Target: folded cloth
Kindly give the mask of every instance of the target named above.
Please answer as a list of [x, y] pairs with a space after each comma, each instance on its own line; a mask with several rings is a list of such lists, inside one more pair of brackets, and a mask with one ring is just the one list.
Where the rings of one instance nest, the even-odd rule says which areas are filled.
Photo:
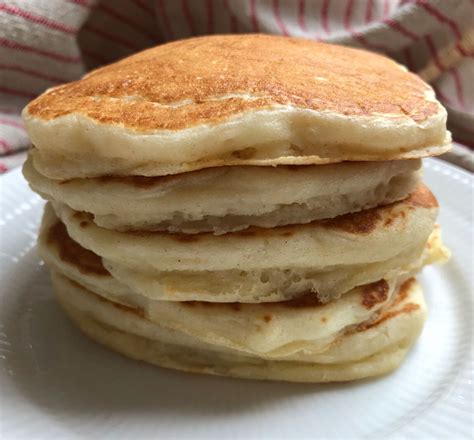
[[[400, 62], [432, 84], [440, 100], [449, 111], [448, 127], [453, 131], [454, 139], [474, 147], [474, 57], [474, 3], [469, 0], [454, 0], [449, 2], [441, 0], [300, 0], [296, 1], [224, 0], [199, 1], [151, 0], [10, 0], [0, 3], [0, 174], [23, 162], [29, 143], [20, 116], [21, 110], [28, 101], [54, 85], [77, 79], [88, 70], [151, 46], [175, 39], [204, 34], [261, 32], [303, 37], [359, 47], [384, 53]], [[473, 170], [473, 155], [469, 149], [455, 146], [454, 151], [443, 158]]]

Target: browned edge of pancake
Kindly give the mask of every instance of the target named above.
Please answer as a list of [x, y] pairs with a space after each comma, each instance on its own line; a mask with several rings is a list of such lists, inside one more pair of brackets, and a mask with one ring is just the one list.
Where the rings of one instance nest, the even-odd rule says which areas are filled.
[[[405, 304], [401, 308], [397, 308], [401, 302], [406, 299], [414, 282], [416, 282], [415, 278], [410, 278], [401, 285], [397, 294], [390, 306], [376, 313], [375, 317], [368, 320], [362, 323], [345, 330], [332, 344], [336, 344], [340, 342], [342, 337], [355, 333], [363, 332], [375, 328], [390, 319], [392, 319], [402, 314], [409, 314], [421, 308], [418, 304], [409, 302]], [[122, 304], [116, 303], [95, 293], [78, 283], [66, 277], [64, 277], [71, 285], [80, 287], [84, 293], [94, 296], [94, 298], [125, 313], [129, 313], [153, 323], [146, 316], [145, 312], [142, 308], [134, 307]], [[262, 321], [266, 323], [270, 323], [273, 317], [269, 314], [262, 315]], [[321, 317], [321, 324], [327, 322], [327, 317]], [[265, 307], [265, 303], [260, 304], [260, 306]], [[317, 305], [319, 306], [324, 307], [324, 305]]]
[[[112, 276], [108, 270], [104, 267], [102, 258], [91, 251], [84, 248], [70, 237], [64, 224], [59, 220], [51, 226], [47, 232], [47, 244], [57, 249], [60, 259], [65, 263], [75, 267], [82, 273], [86, 275]], [[295, 309], [318, 307], [323, 307], [326, 305], [319, 300], [316, 292], [303, 292], [298, 296], [289, 300], [267, 303], [252, 303], [250, 307], [259, 307], [266, 308], [268, 303], [273, 307], [277, 306]], [[378, 303], [386, 300], [389, 289], [388, 283], [383, 279], [376, 282], [365, 285], [362, 290], [361, 297], [361, 301], [364, 307], [370, 310]], [[235, 302], [225, 303], [216, 303], [205, 301], [182, 301], [178, 304], [189, 307], [216, 307], [214, 308], [224, 307], [237, 312], [241, 311], [246, 305], [246, 303]], [[271, 314], [266, 313], [263, 317], [264, 322], [270, 322], [272, 318]]]

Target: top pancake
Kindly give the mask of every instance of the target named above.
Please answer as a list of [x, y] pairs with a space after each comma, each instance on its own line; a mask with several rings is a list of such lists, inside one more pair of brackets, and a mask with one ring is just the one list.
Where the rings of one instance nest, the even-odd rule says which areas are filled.
[[33, 154], [36, 168], [46, 176], [59, 179], [108, 175], [163, 175], [222, 165], [318, 164], [348, 160], [385, 160], [420, 157], [441, 153], [448, 148], [449, 136], [445, 129], [446, 112], [434, 97], [432, 89], [420, 79], [389, 59], [369, 52], [305, 40], [265, 35], [226, 35], [195, 38], [158, 46], [93, 72], [78, 81], [53, 88], [32, 102], [24, 111], [25, 122], [36, 149]]

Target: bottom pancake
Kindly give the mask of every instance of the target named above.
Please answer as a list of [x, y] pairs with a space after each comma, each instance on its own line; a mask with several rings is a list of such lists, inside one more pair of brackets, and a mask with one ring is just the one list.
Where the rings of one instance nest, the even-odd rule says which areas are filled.
[[218, 345], [207, 343], [181, 332], [163, 327], [146, 319], [138, 309], [114, 303], [91, 292], [60, 274], [53, 272], [53, 282], [58, 299], [68, 314], [84, 333], [98, 342], [128, 357], [164, 367], [193, 372], [254, 379], [279, 380], [299, 382], [323, 382], [346, 381], [381, 375], [394, 370], [401, 362], [421, 332], [426, 314], [426, 308], [420, 286], [413, 279], [405, 283], [392, 303], [369, 321], [347, 329], [326, 351], [311, 357], [311, 361], [279, 360], [267, 360]]

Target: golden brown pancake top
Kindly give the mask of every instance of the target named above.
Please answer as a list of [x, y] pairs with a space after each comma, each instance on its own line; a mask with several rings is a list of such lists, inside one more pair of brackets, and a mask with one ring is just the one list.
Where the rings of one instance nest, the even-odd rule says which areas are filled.
[[56, 87], [33, 101], [28, 107], [29, 115], [48, 120], [73, 113], [82, 114], [102, 124], [120, 124], [138, 131], [157, 129], [182, 129], [204, 123], [219, 122], [239, 113], [284, 105], [319, 111], [329, 111], [348, 116], [384, 116], [405, 120], [424, 121], [440, 111], [438, 104], [426, 100], [425, 96], [428, 86], [416, 76], [402, 69], [386, 57], [365, 51], [300, 39], [266, 35], [243, 35], [209, 36], [179, 41], [152, 48], [92, 72], [79, 81]]

